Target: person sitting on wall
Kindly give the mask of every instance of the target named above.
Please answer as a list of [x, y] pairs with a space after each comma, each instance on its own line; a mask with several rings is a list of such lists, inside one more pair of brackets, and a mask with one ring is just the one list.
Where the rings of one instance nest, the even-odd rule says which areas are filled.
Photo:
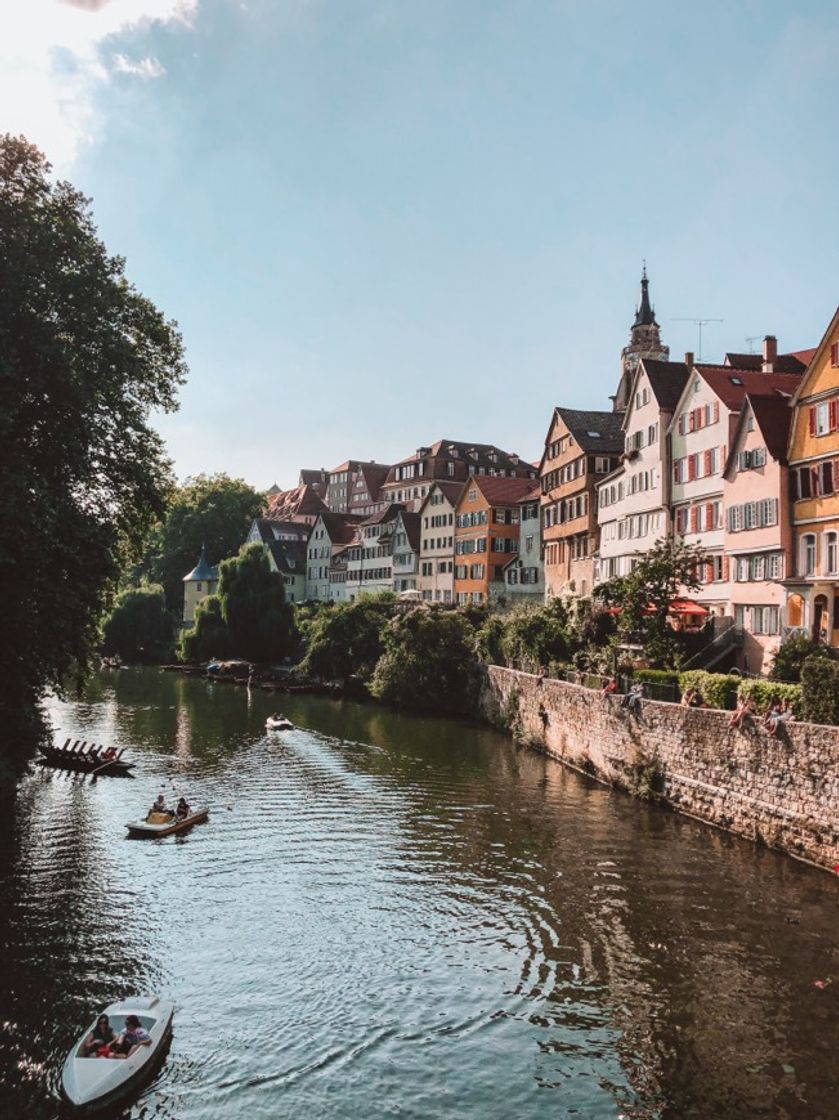
[[616, 692], [617, 690], [617, 680], [612, 676], [611, 678], [606, 678], [601, 690], [601, 695], [606, 696]]
[[689, 707], [693, 706], [692, 703], [693, 698], [696, 693], [696, 689], [690, 688], [683, 693], [680, 702], [682, 706]]
[[782, 706], [779, 697], [773, 696], [768, 705], [764, 718], [764, 726], [769, 730], [774, 732], [777, 719], [781, 712]]
[[794, 721], [794, 715], [791, 702], [789, 698], [785, 698], [779, 710], [773, 717], [768, 725], [772, 736], [777, 737], [781, 724]]
[[751, 698], [739, 697], [735, 711], [731, 714], [728, 725], [729, 729], [740, 727], [744, 720], [753, 722], [755, 711], [754, 704]]
[[643, 683], [634, 683], [621, 700], [621, 706], [630, 712], [634, 712], [639, 713], [641, 709], [641, 702], [644, 695], [644, 687]]

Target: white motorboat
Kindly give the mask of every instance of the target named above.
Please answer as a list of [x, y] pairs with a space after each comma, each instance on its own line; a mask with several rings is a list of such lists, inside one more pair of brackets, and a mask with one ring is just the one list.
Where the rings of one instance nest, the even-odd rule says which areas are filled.
[[277, 714], [268, 717], [266, 721], [266, 730], [270, 731], [279, 730], [292, 730], [294, 726], [291, 721], [284, 716]]
[[78, 1108], [93, 1111], [106, 1106], [131, 1092], [151, 1071], [171, 1033], [174, 1004], [154, 996], [129, 998], [112, 1004], [101, 1012], [108, 1016], [111, 1027], [118, 1033], [124, 1029], [126, 1015], [135, 1014], [151, 1039], [151, 1045], [141, 1045], [129, 1058], [85, 1057], [83, 1043], [95, 1026], [95, 1020], [75, 1044], [64, 1065], [62, 1073], [62, 1090], [69, 1102]]
[[180, 817], [172, 813], [152, 811], [144, 819], [126, 823], [130, 836], [159, 837], [181, 832], [206, 819], [209, 811], [207, 805], [190, 810], [186, 816]]

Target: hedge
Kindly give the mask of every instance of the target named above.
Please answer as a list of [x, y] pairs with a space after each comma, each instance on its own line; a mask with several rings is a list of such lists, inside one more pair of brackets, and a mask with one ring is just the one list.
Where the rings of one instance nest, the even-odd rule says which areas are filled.
[[634, 679], [640, 682], [646, 682], [654, 684], [671, 685], [679, 685], [680, 673], [674, 670], [640, 669], [634, 671]]
[[809, 657], [804, 661], [801, 672], [801, 705], [804, 719], [810, 722], [835, 725], [839, 724], [839, 663], [819, 657]]
[[773, 699], [783, 700], [789, 698], [792, 704], [794, 714], [796, 719], [802, 719], [802, 688], [799, 684], [784, 683], [767, 680], [750, 679], [741, 681], [738, 693], [738, 698], [752, 699], [758, 712], [762, 714], [766, 710]]
[[708, 707], [723, 709], [735, 707], [738, 687], [741, 683], [742, 678], [733, 675], [712, 673], [705, 670], [690, 670], [682, 672], [678, 676], [679, 686], [683, 696], [688, 689], [696, 689]]

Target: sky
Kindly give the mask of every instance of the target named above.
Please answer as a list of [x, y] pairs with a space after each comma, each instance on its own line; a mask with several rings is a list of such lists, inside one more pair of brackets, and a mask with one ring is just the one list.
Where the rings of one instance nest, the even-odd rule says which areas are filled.
[[839, 301], [839, 7], [834, 0], [685, 4], [542, 0], [0, 0], [0, 127], [39, 144], [60, 174], [90, 195], [99, 232], [111, 252], [126, 256], [128, 278], [181, 326], [191, 372], [178, 413], [157, 419], [179, 478], [224, 470], [259, 487], [295, 485], [299, 468], [333, 467], [349, 457], [394, 462], [439, 438], [493, 443], [538, 460], [554, 405], [609, 410], [646, 260], [657, 317], [674, 360], [700, 348], [694, 318], [722, 319], [703, 329], [703, 358], [759, 347], [764, 333], [777, 334], [781, 351], [816, 345]]

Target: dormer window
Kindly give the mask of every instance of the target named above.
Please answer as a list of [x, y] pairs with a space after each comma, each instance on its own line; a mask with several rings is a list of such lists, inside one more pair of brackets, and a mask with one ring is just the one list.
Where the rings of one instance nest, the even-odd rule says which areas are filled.
[[601, 433], [597, 431], [588, 431], [587, 434], [588, 437], [597, 439], [601, 438]]

